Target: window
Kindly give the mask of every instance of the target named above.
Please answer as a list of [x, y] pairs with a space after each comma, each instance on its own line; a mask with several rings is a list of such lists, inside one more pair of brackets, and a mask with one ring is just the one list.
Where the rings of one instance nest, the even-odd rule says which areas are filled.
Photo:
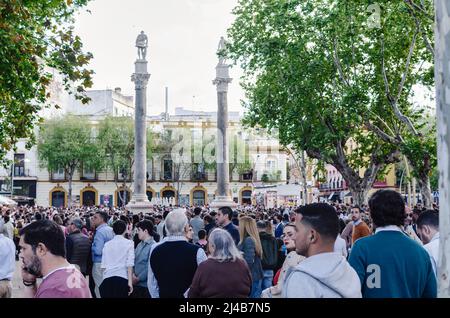
[[194, 163], [192, 169], [192, 180], [197, 181], [207, 180], [206, 179], [206, 175], [205, 168], [203, 163]]
[[193, 202], [194, 206], [201, 206], [205, 204], [205, 192], [202, 190], [197, 190], [193, 192]]
[[164, 159], [163, 162], [163, 179], [166, 180], [172, 180], [173, 178], [173, 163], [171, 159]]
[[14, 176], [25, 176], [25, 155], [23, 154], [14, 154]]
[[242, 174], [242, 181], [252, 181], [253, 179], [253, 173], [252, 171], [248, 171], [248, 172]]
[[63, 168], [60, 168], [58, 169], [54, 171], [53, 171], [52, 175], [52, 179], [55, 180], [65, 180], [65, 173]]
[[150, 158], [147, 162], [147, 175], [146, 173], [147, 180], [152, 180], [153, 176], [153, 160], [151, 159]]
[[96, 174], [94, 169], [86, 168], [88, 167], [83, 167], [83, 173], [82, 171], [83, 179], [90, 180], [95, 180], [96, 178]]
[[273, 159], [268, 159], [266, 162], [266, 170], [269, 171], [274, 171], [276, 167], [276, 161]]

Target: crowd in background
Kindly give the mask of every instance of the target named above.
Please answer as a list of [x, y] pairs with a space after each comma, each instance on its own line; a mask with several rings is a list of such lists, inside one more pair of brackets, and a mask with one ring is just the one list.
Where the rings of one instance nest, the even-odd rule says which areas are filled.
[[11, 297], [11, 282], [16, 266], [16, 261], [20, 261], [24, 297], [127, 298], [240, 297], [435, 297], [439, 234], [438, 229], [438, 206], [429, 211], [419, 204], [410, 210], [397, 192], [382, 190], [374, 194], [365, 206], [331, 203], [316, 203], [304, 206], [266, 209], [260, 206], [248, 206], [235, 209], [224, 207], [214, 211], [208, 206], [190, 207], [154, 206], [152, 213], [133, 215], [124, 208], [96, 207], [81, 207], [61, 208], [32, 206], [0, 207], [0, 297]]

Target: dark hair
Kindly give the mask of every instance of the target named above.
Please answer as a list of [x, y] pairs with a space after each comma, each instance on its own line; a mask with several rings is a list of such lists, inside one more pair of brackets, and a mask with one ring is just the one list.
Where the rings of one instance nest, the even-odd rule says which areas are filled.
[[169, 210], [165, 210], [163, 213], [163, 218], [166, 219], [167, 215], [171, 212]]
[[63, 232], [60, 226], [54, 222], [49, 220], [39, 220], [28, 225], [20, 230], [19, 234], [23, 237], [24, 242], [32, 246], [34, 251], [40, 242], [49, 250], [52, 255], [58, 256], [65, 257], [65, 237]]
[[194, 207], [193, 213], [194, 211], [194, 215], [199, 215], [201, 213], [202, 209], [200, 207], [196, 207], [195, 209]]
[[8, 223], [10, 219], [9, 215], [6, 215], [2, 218], [4, 219], [4, 223]]
[[398, 192], [391, 190], [379, 190], [372, 195], [369, 201], [370, 214], [373, 222], [376, 227], [380, 227], [384, 226], [393, 225], [402, 226], [406, 217], [405, 212], [405, 203], [401, 196]]
[[205, 221], [209, 224], [213, 222], [213, 218], [209, 215], [205, 215], [204, 218]]
[[289, 216], [288, 214], [284, 214], [282, 218], [283, 218], [283, 221], [285, 221], [289, 222], [290, 221]]
[[421, 228], [425, 225], [427, 225], [435, 228], [439, 228], [439, 213], [434, 210], [426, 210], [420, 214], [417, 220], [417, 228]]
[[136, 227], [142, 229], [143, 231], [146, 230], [150, 236], [154, 236], [154, 225], [152, 221], [148, 220], [144, 220], [137, 223]]
[[106, 212], [102, 211], [98, 211], [94, 214], [99, 214], [105, 223], [108, 221], [108, 214]]
[[198, 238], [201, 239], [205, 239], [206, 235], [206, 231], [203, 229], [202, 229], [198, 231]]
[[358, 205], [354, 205], [350, 208], [353, 209], [358, 209], [359, 212], [363, 211], [362, 210], [360, 206]]
[[42, 220], [42, 215], [41, 214], [37, 212], [36, 214], [35, 212], [35, 216], [34, 216], [36, 221]]
[[339, 220], [335, 210], [331, 205], [324, 203], [315, 203], [304, 206], [298, 208], [295, 212], [303, 215], [302, 216], [301, 222], [309, 225], [315, 230], [322, 236], [334, 242], [339, 232]]
[[277, 219], [281, 222], [283, 218], [282, 215], [278, 214], [276, 214], [275, 217]]
[[222, 207], [218, 209], [220, 210], [223, 215], [227, 215], [229, 220], [231, 221], [233, 217], [233, 210], [229, 207]]
[[125, 222], [121, 220], [117, 220], [113, 225], [113, 232], [117, 235], [122, 235], [125, 231], [127, 226]]
[[140, 219], [139, 215], [133, 215], [132, 217], [132, 221], [133, 225], [137, 225], [135, 224], [139, 223]]

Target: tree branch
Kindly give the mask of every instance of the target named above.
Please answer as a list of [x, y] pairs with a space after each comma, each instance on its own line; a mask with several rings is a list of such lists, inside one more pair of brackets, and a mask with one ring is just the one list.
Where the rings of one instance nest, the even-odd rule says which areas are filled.
[[338, 55], [337, 50], [337, 39], [335, 38], [333, 42], [333, 60], [335, 65], [337, 69], [341, 80], [346, 86], [350, 86], [349, 83], [344, 74], [342, 68]]
[[383, 131], [377, 126], [367, 121], [365, 124], [366, 128], [371, 131], [373, 132], [386, 142], [396, 145], [400, 144], [399, 143], [399, 142], [396, 138], [389, 135]]
[[385, 89], [388, 101], [392, 107], [395, 114], [398, 119], [402, 122], [411, 130], [413, 134], [417, 136], [418, 134], [410, 119], [401, 112], [399, 108], [397, 103], [403, 89], [404, 83], [406, 81], [406, 77], [408, 72], [410, 62], [414, 47], [417, 34], [417, 30], [416, 29], [410, 48], [407, 59], [405, 70], [403, 74], [402, 79], [399, 85], [399, 89], [397, 97], [395, 99], [392, 95], [389, 88], [389, 83], [387, 77], [385, 64], [384, 53], [384, 39], [381, 39], [381, 44], [382, 66], [382, 72], [385, 85]]
[[416, 4], [411, 0], [404, 0], [404, 3], [413, 10], [421, 12], [425, 17], [433, 21], [434, 23], [434, 16], [431, 16], [428, 12], [427, 13], [423, 7]]

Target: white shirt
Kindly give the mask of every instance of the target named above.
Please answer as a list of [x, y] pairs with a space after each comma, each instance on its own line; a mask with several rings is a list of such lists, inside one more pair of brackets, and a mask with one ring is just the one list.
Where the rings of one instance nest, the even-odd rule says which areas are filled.
[[13, 276], [15, 269], [15, 252], [16, 250], [14, 242], [10, 239], [2, 234], [0, 234], [0, 280], [7, 279], [11, 280]]
[[10, 220], [9, 222], [4, 224], [3, 227], [3, 233], [4, 235], [12, 240], [13, 240], [14, 236], [14, 226]]
[[402, 229], [398, 226], [394, 225], [390, 225], [382, 227], [377, 227], [375, 231], [375, 234], [381, 231], [396, 231], [401, 232], [403, 233]]
[[115, 235], [113, 239], [105, 243], [103, 250], [102, 257], [101, 268], [105, 269], [103, 276], [103, 280], [104, 279], [115, 276], [117, 277], [121, 277], [128, 280], [128, 275], [127, 268], [134, 266], [134, 242], [125, 238], [121, 235]]
[[341, 235], [338, 235], [334, 245], [334, 252], [337, 253], [341, 254], [344, 258], [347, 258], [347, 254], [348, 254], [346, 246], [346, 241], [339, 236]]
[[[152, 298], [159, 298], [159, 287], [158, 282], [153, 272], [151, 265], [149, 261], [148, 277], [147, 279], [149, 292]], [[163, 239], [157, 243], [152, 245], [149, 256], [149, 260], [151, 256], [154, 249], [165, 242], [182, 241], [186, 241], [186, 238], [183, 236], [168, 236]], [[206, 254], [202, 248], [198, 248], [196, 257], [197, 263], [198, 266], [202, 262], [207, 260]], [[185, 297], [188, 290], [185, 293]]]
[[434, 273], [437, 277], [437, 266], [439, 258], [439, 238], [440, 236], [438, 231], [432, 238], [430, 242], [427, 244], [423, 246], [428, 253], [430, 257]]

